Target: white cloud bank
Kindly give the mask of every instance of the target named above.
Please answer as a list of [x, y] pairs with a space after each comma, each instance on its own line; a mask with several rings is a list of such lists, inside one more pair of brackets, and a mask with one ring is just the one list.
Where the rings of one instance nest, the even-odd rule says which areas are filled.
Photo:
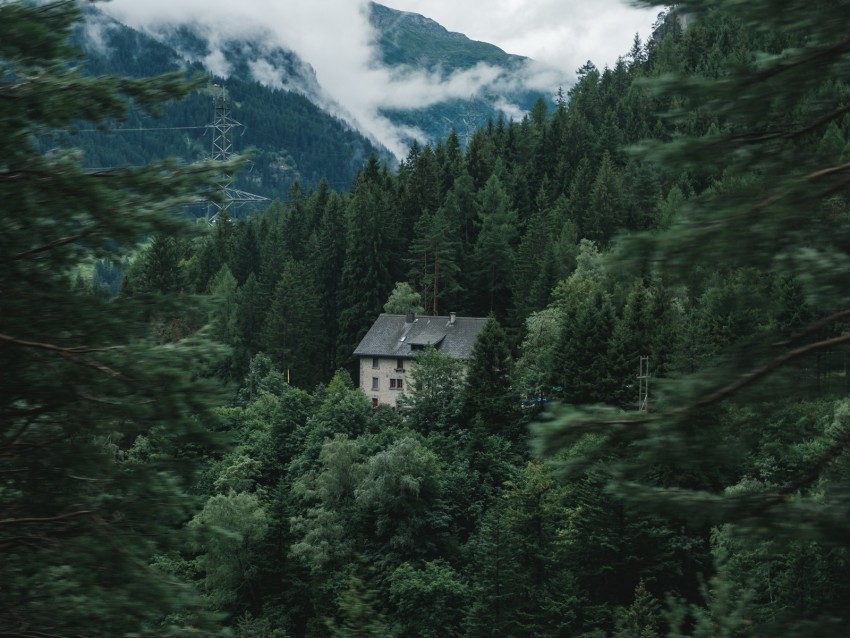
[[[346, 110], [336, 113], [402, 157], [408, 146], [402, 141], [416, 131], [401, 130], [380, 115], [381, 108], [404, 109], [429, 106], [445, 100], [468, 97], [495, 82], [505, 81], [498, 70], [483, 64], [445, 78], [424, 72], [402, 73], [376, 64], [373, 46], [374, 34], [369, 24], [367, 0], [137, 0], [113, 0], [100, 7], [123, 23], [149, 32], [173, 23], [195, 23], [210, 39], [212, 52], [203, 63], [213, 72], [226, 77], [229, 73], [224, 57], [216, 47], [231, 39], [245, 39], [293, 50], [316, 71], [317, 79], [329, 99], [324, 106], [341, 105]], [[590, 57], [600, 67], [612, 62], [629, 48], [631, 37], [648, 16], [627, 7], [622, 0], [524, 0], [499, 0], [483, 5], [477, 0], [389, 0], [383, 3], [397, 9], [417, 12], [469, 37], [498, 45], [509, 53], [524, 55], [552, 66], [547, 68], [532, 64], [523, 80], [525, 86], [552, 93], [570, 79], [574, 70]], [[259, 61], [252, 66], [255, 79], [277, 88], [287, 87], [286, 78], [281, 78], [269, 64]]]

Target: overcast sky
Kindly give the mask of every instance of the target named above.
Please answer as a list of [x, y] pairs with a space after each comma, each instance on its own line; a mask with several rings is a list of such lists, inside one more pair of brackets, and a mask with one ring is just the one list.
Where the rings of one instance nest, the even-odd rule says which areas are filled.
[[484, 3], [477, 0], [385, 0], [380, 3], [401, 10], [419, 13], [436, 21], [449, 30], [463, 33], [472, 39], [495, 44], [509, 53], [526, 56], [557, 67], [570, 74], [590, 59], [600, 68], [613, 65], [619, 56], [627, 53], [636, 32], [645, 40], [649, 36], [653, 22], [662, 8], [636, 8], [627, 0], [490, 0]]
[[[177, 22], [194, 22], [206, 31], [213, 46], [229, 38], [245, 37], [294, 50], [312, 66], [329, 99], [345, 109], [337, 113], [401, 156], [407, 150], [403, 138], [416, 132], [396, 129], [379, 114], [380, 107], [415, 108], [454, 98], [466, 98], [495, 80], [496, 72], [485, 67], [474, 68], [447, 79], [422, 73], [402, 75], [375, 65], [371, 45], [373, 35], [364, 11], [368, 0], [113, 0], [100, 6], [125, 24], [142, 29], [155, 29], [159, 25]], [[612, 64], [629, 49], [635, 32], [646, 40], [659, 9], [635, 9], [628, 0], [398, 0], [384, 0], [385, 6], [422, 14], [450, 30], [496, 45], [509, 53], [526, 56], [555, 67], [556, 71], [528, 72], [523, 79], [551, 95], [570, 82], [576, 69], [589, 59], [601, 68]], [[205, 62], [218, 75], [229, 75], [216, 50]], [[267, 84], [285, 86], [285, 79], [276, 79], [270, 69], [260, 69]]]

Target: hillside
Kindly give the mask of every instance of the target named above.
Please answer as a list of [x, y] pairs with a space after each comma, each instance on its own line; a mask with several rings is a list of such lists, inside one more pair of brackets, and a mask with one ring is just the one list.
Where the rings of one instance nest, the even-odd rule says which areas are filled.
[[[373, 152], [392, 166], [397, 159], [378, 142], [358, 129], [358, 121], [346, 114], [346, 104], [337, 104], [322, 88], [311, 65], [267, 33], [253, 39], [231, 37], [212, 44], [213, 35], [196, 24], [166, 24], [145, 32], [121, 24], [95, 7], [88, 7], [85, 25], [78, 30], [78, 40], [85, 52], [87, 69], [93, 74], [121, 74], [143, 77], [180, 69], [208, 74], [210, 83], [224, 84], [232, 99], [232, 117], [244, 126], [234, 130], [234, 146], [237, 151], [251, 150], [251, 169], [238, 176], [236, 187], [272, 198], [285, 198], [294, 180], [309, 188], [325, 178], [333, 189], [345, 190], [367, 157]], [[452, 33], [425, 17], [372, 4], [370, 18], [379, 35], [377, 44], [383, 63], [400, 75], [426, 73], [446, 78], [458, 73], [492, 66], [495, 80], [468, 95], [449, 97], [423, 107], [379, 109], [378, 115], [400, 130], [417, 130], [425, 137], [420, 142], [445, 138], [454, 127], [464, 141], [472, 130], [505, 116], [505, 104], [514, 115], [530, 108], [541, 94], [524, 88], [518, 79], [528, 60], [505, 53], [496, 47]], [[203, 91], [165, 109], [161, 120], [143, 120], [133, 114], [128, 122], [115, 125], [120, 129], [147, 129], [112, 133], [105, 139], [90, 132], [75, 135], [72, 143], [82, 149], [90, 167], [140, 163], [157, 156], [172, 155], [192, 160], [209, 154], [212, 134], [203, 127], [213, 120], [211, 96]], [[514, 89], [492, 89], [493, 84]], [[406, 145], [415, 140], [407, 136]]]
[[[0, 548], [0, 636], [190, 636], [248, 638], [492, 638], [496, 636], [603, 638], [844, 638], [850, 615], [850, 370], [850, 85], [850, 48], [844, 20], [850, 0], [776, 3], [772, 0], [684, 0], [662, 15], [649, 42], [635, 41], [612, 69], [587, 63], [553, 110], [539, 101], [527, 117], [477, 128], [463, 147], [457, 135], [412, 149], [394, 171], [371, 155], [348, 190], [304, 189], [234, 223], [194, 224], [173, 217], [173, 205], [207, 190], [219, 178], [220, 167], [89, 171], [75, 154], [46, 152], [37, 145], [43, 132], [119, 116], [125, 100], [148, 105], [190, 91], [162, 78], [131, 79], [81, 74], [63, 43], [78, 15], [76, 3], [0, 2], [1, 121], [0, 316]], [[414, 311], [428, 339], [390, 336], [392, 344], [441, 344], [470, 317], [487, 318], [466, 360], [440, 348], [354, 355], [381, 313]]]
[[[210, 74], [209, 83], [225, 84], [231, 97], [233, 118], [244, 126], [233, 129], [236, 152], [251, 151], [252, 165], [237, 177], [236, 187], [271, 198], [285, 198], [293, 181], [298, 180], [304, 185], [315, 186], [324, 177], [333, 188], [347, 189], [361, 164], [372, 152], [391, 161], [390, 154], [314, 103], [301, 92], [264, 86], [243, 73], [236, 73], [226, 80]], [[105, 135], [88, 131], [76, 134], [68, 142], [82, 149], [88, 165], [100, 167], [142, 163], [156, 157], [175, 156], [191, 161], [208, 156], [211, 151], [211, 133], [206, 127], [214, 118], [212, 99], [209, 92], [201, 91], [180, 102], [168, 104], [159, 119], [143, 118], [132, 112], [128, 122], [116, 123], [117, 131]], [[93, 75], [118, 74], [140, 77], [181, 70], [191, 73], [206, 73], [200, 63], [187, 60], [188, 53], [201, 54], [205, 45], [186, 29], [175, 28], [169, 43], [160, 42], [149, 35], [118, 23], [92, 7], [86, 13], [86, 24], [76, 35], [86, 55], [86, 70]], [[274, 59], [282, 71], [308, 84], [314, 81], [298, 59], [284, 51], [277, 51]], [[237, 62], [247, 66], [251, 61], [240, 50]]]

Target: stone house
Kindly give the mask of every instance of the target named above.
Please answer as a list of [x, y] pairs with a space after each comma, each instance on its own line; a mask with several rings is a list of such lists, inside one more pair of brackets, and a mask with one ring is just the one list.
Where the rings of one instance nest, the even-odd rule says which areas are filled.
[[417, 316], [410, 312], [406, 315], [381, 314], [363, 338], [354, 352], [359, 361], [360, 388], [371, 398], [373, 407], [384, 404], [395, 407], [399, 396], [408, 390], [409, 374], [416, 355], [430, 345], [439, 351], [461, 360], [466, 360], [470, 357], [475, 341], [487, 322], [486, 318], [460, 317], [451, 312], [449, 316]]

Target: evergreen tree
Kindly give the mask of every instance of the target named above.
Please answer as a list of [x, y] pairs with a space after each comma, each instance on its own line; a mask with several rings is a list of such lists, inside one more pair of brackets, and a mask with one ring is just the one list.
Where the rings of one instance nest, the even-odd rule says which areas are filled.
[[613, 376], [613, 369], [609, 355], [609, 344], [613, 334], [615, 323], [614, 308], [607, 294], [597, 289], [572, 312], [566, 314], [556, 355], [554, 383], [563, 388], [563, 397], [566, 402], [575, 404], [608, 402], [612, 400], [613, 390], [617, 384]]
[[315, 292], [315, 285], [304, 266], [290, 260], [286, 265], [276, 287], [263, 327], [263, 350], [270, 355], [276, 366], [286, 373], [287, 381], [303, 388], [311, 388], [321, 380], [320, 346], [321, 342], [318, 302]]
[[589, 207], [585, 210], [581, 225], [585, 236], [600, 245], [605, 245], [617, 229], [621, 227], [625, 220], [621, 182], [620, 177], [610, 155], [606, 152], [603, 157], [596, 174], [590, 194]]
[[393, 286], [391, 265], [396, 255], [393, 243], [389, 199], [382, 185], [376, 158], [372, 161], [358, 180], [348, 206], [346, 226], [346, 249], [337, 304], [340, 309], [337, 360], [341, 362], [350, 362], [353, 351], [371, 324], [378, 315]]
[[[209, 319], [210, 323], [210, 336], [219, 342], [237, 350], [241, 345], [241, 341], [238, 326], [238, 294], [236, 281], [225, 264], [211, 283], [211, 295], [214, 300], [214, 304], [210, 311]], [[222, 372], [223, 378], [228, 378], [233, 370], [228, 366]], [[234, 359], [239, 360], [238, 353]]]
[[317, 231], [317, 241], [318, 251], [313, 262], [318, 289], [320, 313], [320, 322], [324, 326], [322, 343], [324, 355], [323, 360], [324, 366], [323, 377], [327, 378], [337, 369], [338, 310], [342, 269], [345, 257], [346, 244], [345, 221], [345, 200], [335, 192], [329, 199]]
[[[847, 476], [828, 470], [847, 450], [846, 434], [819, 447], [818, 436], [796, 428], [771, 443], [771, 462], [748, 471], [744, 459], [758, 458], [765, 413], [779, 405], [789, 409], [807, 397], [795, 369], [803, 359], [848, 342], [838, 326], [844, 321], [848, 282], [846, 218], [846, 168], [818, 151], [829, 125], [846, 117], [846, 100], [830, 94], [828, 88], [850, 68], [846, 34], [832, 12], [850, 9], [844, 0], [816, 5], [792, 0], [781, 7], [767, 0], [700, 2], [685, 0], [672, 11], [649, 56], [660, 77], [655, 84], [678, 132], [667, 144], [647, 144], [642, 151], [662, 164], [662, 172], [693, 188], [667, 229], [625, 240], [611, 257], [612, 268], [638, 277], [651, 267], [666, 283], [685, 291], [681, 299], [703, 355], [694, 369], [663, 384], [663, 403], [647, 415], [622, 415], [603, 410], [568, 411], [557, 424], [548, 423], [542, 445], [550, 453], [583, 440], [592, 432], [600, 444], [585, 447], [584, 458], [566, 471], [572, 477], [596, 461], [605, 468], [604, 489], [635, 507], [684, 517], [692, 523], [733, 525], [736, 533], [754, 543], [771, 540], [790, 550], [801, 536], [842, 554], [847, 551]], [[753, 583], [739, 589], [729, 580], [730, 565], [715, 554], [716, 574], [705, 591], [705, 607], [691, 602], [679, 616], [671, 615], [671, 635], [841, 635], [847, 610], [837, 612], [823, 599], [810, 599], [789, 615], [774, 615]], [[798, 282], [816, 319], [789, 335], [787, 321], [774, 322], [776, 303], [770, 293], [777, 278]], [[787, 473], [766, 482], [760, 473], [793, 460], [801, 446], [812, 453]], [[716, 134], [705, 136], [712, 119], [720, 122]], [[746, 47], [728, 50], [740, 33]], [[719, 44], [706, 60], [710, 37]], [[647, 472], [673, 463], [673, 472]], [[745, 558], [741, 547], [726, 543], [733, 553]], [[814, 583], [814, 571], [802, 580]]]
[[423, 302], [432, 316], [439, 316], [442, 298], [456, 296], [460, 288], [458, 281], [458, 255], [461, 243], [457, 240], [458, 230], [452, 223], [445, 210], [442, 206], [433, 214], [425, 213], [416, 224], [416, 232], [410, 250], [413, 256], [411, 274], [419, 281], [419, 287], [423, 292]]
[[[150, 562], [185, 543], [180, 527], [190, 515], [186, 487], [192, 464], [188, 445], [200, 449], [210, 442], [199, 432], [211, 398], [200, 383], [189, 383], [190, 372], [199, 373], [216, 350], [209, 344], [198, 350], [185, 340], [158, 347], [150, 338], [142, 309], [128, 296], [108, 302], [72, 284], [74, 271], [90, 259], [122, 260], [145, 236], [184, 238], [192, 230], [175, 214], [180, 205], [195, 201], [214, 184], [221, 165], [183, 165], [171, 160], [134, 168], [85, 170], [74, 150], [58, 148], [43, 154], [38, 139], [82, 123], [98, 126], [126, 118], [129, 106], [153, 113], [165, 100], [181, 98], [192, 88], [181, 75], [136, 80], [114, 76], [88, 77], [80, 71], [78, 53], [68, 43], [80, 10], [73, 2], [0, 2], [0, 97], [5, 106], [0, 111], [0, 195], [4, 204], [0, 249], [0, 423], [0, 490], [2, 569], [0, 633], [23, 636], [159, 636], [180, 625], [202, 633], [207, 627], [189, 590]], [[154, 285], [171, 293], [177, 284], [167, 277]], [[142, 447], [159, 452], [145, 459]]]
[[490, 317], [476, 340], [468, 363], [464, 393], [466, 411], [470, 420], [476, 417], [480, 418], [490, 432], [505, 435], [516, 435], [507, 429], [517, 417], [517, 398], [512, 391], [510, 353], [505, 332], [494, 318]]
[[509, 283], [513, 267], [515, 242], [518, 238], [517, 215], [500, 179], [494, 174], [479, 195], [479, 215], [481, 222], [481, 229], [476, 240], [473, 257], [477, 284], [474, 289], [482, 296], [476, 307], [479, 314], [488, 314], [492, 312], [497, 318], [504, 317], [511, 305]]
[[566, 490], [554, 481], [543, 466], [532, 462], [527, 465], [517, 481], [510, 485], [487, 513], [477, 536], [472, 542], [475, 570], [474, 590], [475, 599], [469, 610], [468, 627], [470, 636], [580, 635], [582, 596], [567, 569], [565, 546], [562, 539], [566, 532], [570, 511], [562, 505]]

